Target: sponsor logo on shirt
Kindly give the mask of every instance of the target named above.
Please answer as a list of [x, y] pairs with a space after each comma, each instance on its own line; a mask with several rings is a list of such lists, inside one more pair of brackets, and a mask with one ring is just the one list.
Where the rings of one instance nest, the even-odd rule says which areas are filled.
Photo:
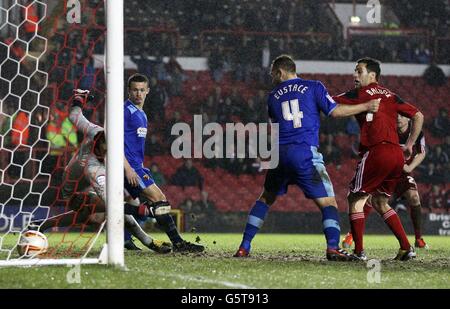
[[137, 133], [138, 137], [142, 137], [145, 138], [147, 134], [147, 128], [141, 127], [137, 129]]

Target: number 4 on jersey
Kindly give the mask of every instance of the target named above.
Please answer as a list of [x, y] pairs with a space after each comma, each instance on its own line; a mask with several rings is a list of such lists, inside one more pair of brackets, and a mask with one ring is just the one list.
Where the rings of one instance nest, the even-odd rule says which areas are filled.
[[293, 99], [295, 100], [286, 101], [282, 102], [282, 106], [283, 118], [288, 121], [293, 121], [293, 126], [294, 128], [298, 128], [302, 126], [302, 124], [301, 120], [303, 117], [303, 113], [299, 108], [299, 103], [298, 99]]

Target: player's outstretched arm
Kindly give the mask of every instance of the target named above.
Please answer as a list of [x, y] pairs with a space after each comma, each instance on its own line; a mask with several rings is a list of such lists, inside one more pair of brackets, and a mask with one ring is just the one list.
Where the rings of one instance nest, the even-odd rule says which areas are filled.
[[75, 89], [71, 104], [70, 112], [69, 117], [70, 120], [78, 130], [85, 133], [85, 135], [90, 135], [94, 136], [99, 132], [100, 127], [94, 124], [87, 120], [83, 114], [83, 110], [82, 109], [85, 105], [88, 100], [89, 96], [89, 90]]
[[367, 102], [359, 104], [354, 105], [344, 104], [338, 104], [336, 108], [332, 111], [330, 115], [335, 118], [342, 117], [347, 117], [355, 115], [363, 112], [374, 113], [378, 111], [381, 99], [374, 99]]
[[422, 130], [424, 119], [424, 118], [423, 114], [419, 111], [411, 118], [411, 131], [407, 141], [404, 147], [405, 155], [407, 159], [411, 156], [412, 152], [413, 145], [414, 145]]

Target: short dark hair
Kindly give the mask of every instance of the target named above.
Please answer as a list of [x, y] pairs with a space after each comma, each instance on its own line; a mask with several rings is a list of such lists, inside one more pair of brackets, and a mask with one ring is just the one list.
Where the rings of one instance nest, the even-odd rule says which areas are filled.
[[284, 54], [283, 54], [279, 56], [272, 62], [272, 69], [282, 69], [290, 73], [296, 73], [296, 65], [292, 57], [288, 55]]
[[128, 88], [130, 88], [131, 84], [131, 83], [136, 82], [143, 82], [147, 83], [148, 86], [149, 84], [149, 80], [145, 75], [138, 73], [136, 73], [129, 77], [128, 82]]
[[370, 57], [365, 57], [358, 60], [357, 63], [362, 63], [366, 64], [366, 68], [368, 73], [373, 72], [375, 72], [376, 76], [376, 80], [378, 81], [381, 74], [381, 69], [380, 67], [381, 63], [380, 61]]

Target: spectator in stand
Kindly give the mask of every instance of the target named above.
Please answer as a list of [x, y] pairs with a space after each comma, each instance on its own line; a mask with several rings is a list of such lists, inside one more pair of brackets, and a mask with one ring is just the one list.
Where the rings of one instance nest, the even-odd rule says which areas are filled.
[[222, 124], [232, 122], [232, 118], [235, 114], [236, 115], [233, 104], [232, 103], [231, 97], [227, 97], [225, 100], [224, 104], [219, 105], [218, 110], [218, 122]]
[[175, 111], [173, 114], [173, 117], [166, 123], [165, 130], [165, 139], [164, 139], [167, 143], [167, 145], [171, 145], [173, 141], [178, 137], [176, 136], [171, 134], [171, 130], [174, 125], [182, 121], [180, 112], [179, 111]]
[[429, 85], [435, 87], [441, 87], [447, 84], [447, 77], [442, 69], [437, 65], [433, 63], [427, 68], [423, 74], [423, 78], [427, 83]]
[[411, 43], [408, 41], [407, 40], [404, 44], [404, 45], [399, 54], [400, 60], [403, 62], [410, 63], [414, 62], [415, 56], [413, 48], [411, 47]]
[[213, 48], [208, 58], [208, 66], [212, 74], [213, 78], [215, 82], [221, 82], [223, 78], [227, 64], [226, 63], [225, 52], [223, 46], [220, 44], [216, 43]]
[[57, 156], [62, 154], [67, 146], [73, 146], [75, 149], [78, 145], [77, 131], [70, 120], [67, 113], [62, 109], [65, 107], [57, 103], [53, 113], [50, 114], [50, 118], [47, 126], [47, 130], [46, 137], [50, 142], [50, 146], [51, 150], [50, 154]]
[[243, 97], [240, 94], [239, 89], [237, 86], [233, 86], [231, 91], [231, 95], [228, 97], [231, 99], [232, 111], [233, 111], [232, 114], [240, 116], [242, 111], [242, 108], [244, 101]]
[[177, 169], [175, 173], [170, 180], [173, 185], [184, 187], [193, 186], [197, 186], [201, 191], [203, 188], [203, 178], [200, 173], [193, 165], [191, 159], [187, 159], [181, 167]]
[[324, 158], [324, 161], [328, 163], [332, 163], [337, 167], [335, 168], [340, 169], [341, 165], [341, 153], [339, 148], [332, 144], [328, 143], [327, 143], [323, 149], [322, 153]]
[[346, 124], [346, 129], [345, 131], [348, 135], [353, 136], [358, 136], [360, 132], [360, 130], [357, 122], [355, 118], [356, 117], [349, 117]]
[[384, 62], [390, 62], [393, 60], [391, 59], [390, 58], [390, 53], [389, 48], [388, 50], [384, 41], [380, 39], [375, 42], [373, 50], [374, 54], [374, 58], [379, 59]]
[[192, 212], [194, 207], [194, 204], [192, 198], [189, 197], [183, 201], [179, 206], [180, 209], [186, 214], [188, 214]]
[[210, 229], [221, 225], [218, 221], [220, 216], [217, 216], [216, 211], [216, 207], [213, 201], [209, 200], [208, 196], [208, 192], [202, 190], [201, 195], [201, 199], [193, 202], [193, 212], [190, 217], [195, 219], [195, 228], [203, 230], [209, 226]]
[[328, 60], [333, 60], [334, 54], [338, 49], [338, 48], [334, 43], [332, 37], [330, 36], [325, 43], [326, 44], [322, 44], [322, 48], [319, 51], [317, 55], [316, 54], [317, 59]]
[[353, 52], [351, 48], [349, 47], [348, 42], [346, 39], [345, 41], [340, 44], [339, 43], [340, 47], [338, 50], [338, 59], [335, 60], [346, 61], [352, 61], [353, 59]]
[[182, 96], [183, 92], [183, 82], [185, 77], [184, 76], [182, 67], [178, 62], [174, 56], [171, 56], [166, 66], [167, 68], [168, 78], [170, 82], [169, 85], [169, 92], [170, 96]]
[[321, 123], [321, 132], [328, 135], [333, 134], [333, 135], [337, 134], [341, 132], [345, 132], [345, 128], [346, 124], [345, 119], [333, 119], [335, 120], [328, 119], [328, 117], [322, 113], [321, 113], [320, 117]]
[[153, 163], [151, 166], [151, 173], [156, 184], [156, 185], [161, 186], [162, 186], [166, 184], [166, 181], [164, 175], [160, 172], [159, 167], [156, 163]]
[[149, 118], [152, 123], [160, 123], [160, 124], [165, 122], [165, 107], [167, 103], [168, 99], [167, 92], [166, 94], [165, 88], [160, 85], [155, 77], [151, 77], [150, 82], [150, 88], [152, 92], [152, 95], [148, 97], [148, 104], [144, 104], [144, 111]]
[[433, 150], [431, 154], [431, 159], [434, 163], [438, 164], [445, 165], [448, 163], [449, 163], [449, 158], [447, 153], [443, 152], [442, 147], [441, 145], [436, 145]]
[[236, 67], [234, 68], [235, 76], [236, 81], [243, 81], [247, 83], [253, 80], [252, 74], [255, 69], [260, 68], [262, 61], [261, 57], [254, 52], [257, 50], [259, 50], [253, 37], [250, 37], [246, 35], [242, 35], [242, 45], [235, 51], [234, 58], [234, 62]]
[[193, 199], [189, 197], [183, 201], [179, 206], [178, 208], [183, 212], [184, 230], [187, 231], [194, 232], [196, 228], [196, 223], [197, 219], [196, 217], [194, 204]]
[[448, 155], [450, 152], [450, 135], [447, 135], [445, 138], [445, 142], [442, 146], [443, 152], [444, 152]]
[[224, 103], [224, 99], [222, 93], [222, 89], [220, 85], [219, 85], [214, 88], [213, 98], [214, 96], [214, 101], [217, 107], [223, 104]]
[[445, 178], [440, 167], [438, 168], [435, 163], [431, 162], [429, 162], [426, 169], [424, 174], [422, 174], [420, 178], [424, 183], [435, 184], [443, 183]]
[[261, 62], [262, 68], [266, 71], [268, 71], [270, 65], [271, 57], [270, 45], [269, 40], [265, 40], [263, 44], [262, 53], [262, 64]]
[[201, 195], [201, 200], [197, 201], [194, 202], [195, 208], [197, 209], [199, 213], [204, 214], [205, 218], [209, 220], [214, 218], [215, 216], [214, 215], [216, 211], [215, 203], [208, 198], [209, 196], [208, 192], [202, 190]]
[[449, 210], [449, 206], [447, 198], [448, 193], [447, 193], [441, 188], [439, 184], [433, 184], [430, 190], [430, 191], [425, 194], [423, 199], [426, 206], [430, 211], [431, 212], [438, 210], [445, 210], [447, 213]]
[[425, 45], [422, 41], [419, 45], [419, 47], [415, 49], [414, 53], [415, 55], [415, 61], [419, 63], [426, 64], [430, 63], [431, 59], [431, 53], [429, 49], [425, 47]]
[[150, 156], [157, 156], [163, 154], [164, 152], [163, 146], [159, 142], [157, 137], [155, 134], [151, 134], [148, 139], [145, 145], [145, 155]]
[[233, 158], [228, 158], [228, 159], [223, 161], [222, 166], [222, 168], [226, 170], [230, 173], [234, 175], [239, 175], [241, 170], [241, 167], [237, 158], [235, 157], [231, 157]]
[[268, 113], [267, 98], [266, 91], [262, 89], [259, 89], [255, 98], [255, 104], [259, 114], [259, 121], [257, 122], [268, 122], [269, 116], [268, 118]]
[[[84, 59], [89, 58], [88, 59], [88, 61], [83, 66], [83, 70], [81, 73], [81, 78], [79, 84], [79, 88], [82, 89], [92, 89], [94, 85], [95, 75], [94, 59], [91, 55], [86, 55]], [[80, 59], [80, 61], [83, 61], [83, 59]]]
[[434, 118], [430, 129], [431, 133], [436, 137], [445, 137], [450, 132], [450, 128], [448, 116], [448, 112], [446, 108], [440, 108], [439, 111], [438, 116]]
[[155, 71], [153, 75], [156, 76], [157, 80], [166, 82], [169, 80], [169, 76], [167, 71], [166, 66], [163, 60], [163, 56], [161, 55], [159, 51], [156, 51], [155, 57], [155, 61], [154, 70]]
[[[42, 110], [38, 109], [36, 109], [34, 113], [32, 115], [31, 123], [33, 126], [42, 127], [47, 119], [47, 110], [43, 109]], [[40, 131], [35, 130], [31, 130], [30, 133], [29, 137], [29, 141], [30, 145], [34, 145], [39, 139], [44, 137], [44, 130], [38, 130]]]
[[168, 34], [164, 32], [163, 31], [157, 40], [156, 40], [155, 44], [158, 48], [161, 54], [161, 55], [170, 57], [176, 54], [176, 46], [175, 39], [174, 35], [168, 35]]
[[249, 99], [246, 104], [243, 105], [241, 113], [241, 120], [245, 123], [259, 123], [261, 119], [260, 113], [260, 109], [256, 106], [254, 98], [249, 98]]
[[[155, 75], [154, 67], [157, 63], [153, 60], [151, 60], [147, 57], [149, 57], [147, 50], [148, 49], [143, 48], [145, 49], [141, 49], [141, 54], [139, 58], [134, 55], [131, 56], [131, 61], [135, 63], [137, 67], [137, 71], [140, 72], [148, 77], [152, 77], [157, 75]], [[90, 88], [82, 88], [85, 89], [92, 89]], [[155, 88], [152, 88], [152, 92], [153, 90]]]
[[218, 107], [217, 103], [212, 95], [210, 95], [205, 101], [201, 103], [199, 112], [202, 114], [206, 113], [208, 116], [210, 121], [212, 122], [216, 122], [217, 120], [217, 111]]

